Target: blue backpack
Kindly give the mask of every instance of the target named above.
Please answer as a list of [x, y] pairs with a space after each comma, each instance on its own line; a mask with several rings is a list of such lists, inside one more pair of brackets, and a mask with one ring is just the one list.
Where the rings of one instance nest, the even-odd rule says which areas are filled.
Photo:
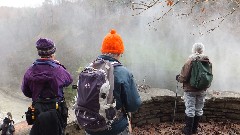
[[116, 62], [112, 62], [99, 58], [96, 60], [83, 70], [79, 75], [78, 86], [78, 90], [77, 105], [75, 110], [75, 114], [79, 125], [86, 130], [96, 132], [105, 130], [111, 127], [112, 122], [120, 116], [121, 112], [116, 109], [116, 102], [113, 97], [114, 81], [114, 77], [113, 73], [114, 69], [114, 66], [120, 66], [121, 64]]

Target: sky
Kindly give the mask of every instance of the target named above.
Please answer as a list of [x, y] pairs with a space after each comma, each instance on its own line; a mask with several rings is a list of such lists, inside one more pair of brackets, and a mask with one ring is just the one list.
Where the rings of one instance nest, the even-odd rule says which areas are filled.
[[41, 5], [44, 0], [0, 0], [0, 6], [16, 7], [36, 7], [41, 6]]

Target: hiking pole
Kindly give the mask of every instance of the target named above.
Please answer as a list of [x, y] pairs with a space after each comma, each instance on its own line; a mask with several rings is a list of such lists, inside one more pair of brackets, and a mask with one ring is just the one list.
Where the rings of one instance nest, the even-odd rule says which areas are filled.
[[175, 94], [176, 94], [175, 100], [174, 109], [173, 120], [173, 124], [175, 121], [176, 109], [177, 103], [177, 99], [178, 85], [178, 81], [177, 81]]
[[78, 91], [77, 93], [78, 87], [78, 81], [76, 85], [72, 85], [72, 90], [76, 90], [76, 96], [74, 96], [74, 104], [72, 106], [72, 110], [75, 110], [77, 107], [77, 103]]
[[131, 113], [129, 112], [128, 111], [127, 116], [129, 127], [128, 126], [129, 130], [130, 135], [132, 134], [132, 130], [131, 119]]

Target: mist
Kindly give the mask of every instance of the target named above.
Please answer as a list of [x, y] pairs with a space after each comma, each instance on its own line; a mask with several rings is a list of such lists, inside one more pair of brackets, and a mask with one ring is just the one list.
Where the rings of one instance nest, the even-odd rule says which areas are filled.
[[[56, 58], [72, 73], [75, 84], [78, 77], [78, 71], [101, 54], [100, 50], [102, 41], [105, 35], [113, 28], [121, 35], [125, 46], [125, 53], [120, 61], [132, 72], [136, 80], [137, 84], [146, 84], [154, 87], [175, 90], [176, 84], [175, 76], [180, 73], [181, 68], [191, 53], [192, 45], [196, 42], [202, 42], [206, 49], [205, 54], [208, 55], [213, 65], [213, 71], [214, 77], [212, 85], [209, 89], [215, 90], [240, 92], [237, 84], [240, 84], [239, 69], [240, 63], [238, 60], [240, 47], [239, 43], [240, 23], [239, 1], [199, 1], [199, 3], [188, 1], [179, 1], [172, 5], [168, 5], [168, 1], [164, 2], [149, 0], [142, 1], [120, 0], [113, 1], [101, 0], [74, 0], [70, 1], [64, 0], [46, 0], [41, 7], [31, 8], [26, 7], [18, 8], [0, 7], [0, 56], [1, 70], [0, 74], [1, 94], [6, 93], [17, 98], [27, 100], [21, 92], [21, 84], [23, 76], [28, 67], [38, 58], [35, 43], [40, 37], [52, 39], [57, 46]], [[148, 7], [143, 5], [150, 5], [155, 2], [158, 2], [154, 6]]]
[[135, 40], [136, 42], [131, 44], [136, 45], [129, 55], [131, 55], [132, 65], [131, 67], [135, 74], [135, 75], [140, 81], [145, 79], [146, 83], [154, 87], [166, 88], [175, 91], [176, 85], [175, 76], [180, 73], [182, 67], [191, 53], [192, 45], [196, 42], [201, 42], [206, 46], [205, 54], [208, 55], [213, 65], [213, 72], [214, 78], [211, 86], [209, 89], [215, 90], [240, 92], [238, 85], [240, 81], [240, 77], [238, 77], [239, 69], [237, 68], [240, 64], [237, 60], [239, 56], [238, 50], [240, 49], [239, 42], [240, 24], [239, 1], [228, 1], [222, 0], [220, 1], [203, 1], [199, 2], [181, 1], [174, 6], [171, 7], [160, 1], [155, 5], [150, 8], [142, 5], [151, 5], [154, 1], [135, 2], [134, 6], [135, 10], [133, 11], [135, 16], [140, 17], [139, 21], [140, 25], [136, 30], [134, 37], [132, 37], [137, 39], [127, 39], [132, 42]]

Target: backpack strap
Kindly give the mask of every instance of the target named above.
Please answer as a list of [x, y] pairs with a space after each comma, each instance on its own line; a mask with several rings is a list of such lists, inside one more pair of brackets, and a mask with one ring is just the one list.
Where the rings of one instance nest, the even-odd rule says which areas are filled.
[[36, 60], [33, 64], [33, 66], [38, 65], [48, 65], [54, 68], [57, 67], [57, 63], [54, 62], [49, 60], [43, 61], [38, 61]]
[[119, 62], [115, 61], [111, 62], [110, 62], [113, 66], [114, 67], [121, 66], [123, 65]]
[[58, 66], [60, 66], [64, 68], [65, 69], [66, 69], [65, 66], [57, 62], [49, 60], [41, 61], [36, 60], [33, 64], [33, 66], [38, 65], [48, 65], [54, 68]]

